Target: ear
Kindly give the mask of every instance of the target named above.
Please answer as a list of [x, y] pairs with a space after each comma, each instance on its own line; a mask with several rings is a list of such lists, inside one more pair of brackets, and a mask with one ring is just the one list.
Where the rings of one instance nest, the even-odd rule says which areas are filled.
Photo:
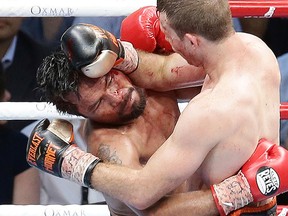
[[199, 41], [197, 36], [193, 34], [186, 33], [184, 36], [184, 38], [185, 38], [190, 41], [191, 45], [197, 47], [199, 46]]

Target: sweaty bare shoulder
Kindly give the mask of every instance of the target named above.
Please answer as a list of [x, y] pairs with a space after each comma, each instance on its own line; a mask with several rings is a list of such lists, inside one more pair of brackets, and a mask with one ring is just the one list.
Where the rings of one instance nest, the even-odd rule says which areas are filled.
[[244, 50], [245, 54], [242, 59], [239, 63], [242, 66], [239, 68], [244, 69], [249, 73], [254, 72], [251, 74], [260, 80], [264, 80], [268, 83], [265, 85], [269, 86], [270, 84], [274, 85], [278, 85], [280, 78], [280, 72], [277, 59], [275, 55], [271, 49], [267, 45], [264, 41], [257, 37], [253, 35], [245, 33], [238, 33], [238, 35], [244, 43], [246, 45], [246, 49]]
[[[238, 35], [247, 46], [249, 50], [251, 51], [255, 51], [255, 57], [263, 57], [267, 58], [271, 60], [276, 60], [276, 58], [274, 54], [267, 44], [260, 38], [254, 35], [246, 33], [240, 33], [242, 32], [236, 34], [238, 34]], [[249, 48], [250, 46], [251, 48], [250, 50]]]
[[111, 163], [133, 167], [140, 167], [139, 159], [139, 155], [137, 149], [131, 139], [126, 134], [122, 134], [119, 130], [112, 128], [103, 128], [101, 129], [92, 130], [88, 136], [88, 141], [87, 143], [89, 152], [101, 158], [105, 162]]

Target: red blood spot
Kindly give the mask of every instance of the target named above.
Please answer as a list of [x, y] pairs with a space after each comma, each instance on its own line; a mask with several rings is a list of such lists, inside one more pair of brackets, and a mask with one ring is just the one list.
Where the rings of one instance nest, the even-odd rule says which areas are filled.
[[178, 74], [182, 67], [174, 67], [176, 68], [172, 68], [171, 71], [173, 73], [177, 73]]
[[119, 73], [119, 71], [115, 70], [111, 70], [110, 72], [114, 75], [118, 75]]

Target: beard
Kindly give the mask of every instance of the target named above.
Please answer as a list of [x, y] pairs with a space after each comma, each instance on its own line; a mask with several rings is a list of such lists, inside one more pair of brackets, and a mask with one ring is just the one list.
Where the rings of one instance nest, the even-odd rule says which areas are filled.
[[[125, 98], [121, 109], [123, 111], [119, 112], [119, 118], [121, 122], [121, 123], [125, 123], [135, 119], [139, 117], [144, 112], [146, 105], [146, 97], [145, 90], [142, 88], [141, 88], [134, 86], [129, 89], [129, 92]], [[130, 99], [133, 91], [135, 91], [138, 93], [140, 100], [136, 102], [133, 103], [132, 107], [132, 111], [128, 114], [122, 114], [125, 112], [123, 112], [127, 103]]]

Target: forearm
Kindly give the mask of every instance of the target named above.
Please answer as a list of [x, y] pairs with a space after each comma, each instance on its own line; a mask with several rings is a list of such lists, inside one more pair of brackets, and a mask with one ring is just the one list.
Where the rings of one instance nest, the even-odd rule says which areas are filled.
[[201, 84], [205, 76], [203, 68], [199, 68], [188, 64], [186, 60], [183, 57], [176, 53], [168, 55], [159, 55], [152, 53], [148, 53], [134, 48], [131, 43], [123, 41], [117, 41], [115, 37], [110, 33], [96, 26], [85, 24], [78, 24], [68, 29], [62, 36], [61, 46], [62, 50], [69, 60], [73, 67], [83, 72], [83, 74], [91, 78], [98, 78], [103, 76], [113, 69], [121, 71], [129, 76], [134, 82], [138, 86], [159, 91], [167, 91], [181, 88], [185, 88]]
[[40, 202], [40, 180], [38, 170], [37, 170], [33, 168], [30, 168], [25, 171], [17, 175], [14, 180], [13, 197], [13, 204], [39, 204]]
[[142, 215], [151, 216], [157, 215], [158, 216], [162, 216], [187, 215], [210, 216], [217, 215], [219, 214], [214, 202], [210, 189], [205, 191], [196, 191], [171, 195], [163, 198], [158, 202], [154, 205], [147, 209], [143, 211]]
[[[162, 191], [157, 190], [156, 185], [151, 182], [151, 175], [146, 175], [140, 170], [131, 169], [126, 167], [113, 164], [99, 163], [94, 169], [91, 178], [92, 187], [96, 190], [104, 193], [119, 200], [136, 209], [141, 210], [147, 208], [157, 202], [164, 195]], [[137, 182], [137, 184], [134, 183]]]
[[163, 167], [156, 158], [147, 170], [148, 162], [143, 169], [133, 169], [113, 164], [102, 163], [100, 159], [90, 153], [86, 153], [77, 147], [74, 142], [73, 125], [68, 121], [61, 119], [55, 119], [51, 122], [47, 119], [42, 119], [35, 127], [32, 131], [28, 141], [26, 156], [28, 164], [48, 173], [74, 182], [85, 186], [93, 188], [134, 207], [140, 209], [144, 209], [149, 207], [159, 200], [168, 192], [179, 186], [184, 180], [181, 178], [172, 178], [168, 177], [171, 172], [171, 169], [160, 169]]
[[137, 70], [130, 74], [129, 76], [135, 84], [144, 88], [151, 89], [159, 91], [167, 91], [181, 88], [185, 88], [197, 85], [201, 85], [205, 77], [205, 74], [202, 68], [198, 68], [188, 64], [180, 55], [175, 53], [167, 56], [150, 53], [145, 52], [137, 50], [139, 57], [139, 64]]

